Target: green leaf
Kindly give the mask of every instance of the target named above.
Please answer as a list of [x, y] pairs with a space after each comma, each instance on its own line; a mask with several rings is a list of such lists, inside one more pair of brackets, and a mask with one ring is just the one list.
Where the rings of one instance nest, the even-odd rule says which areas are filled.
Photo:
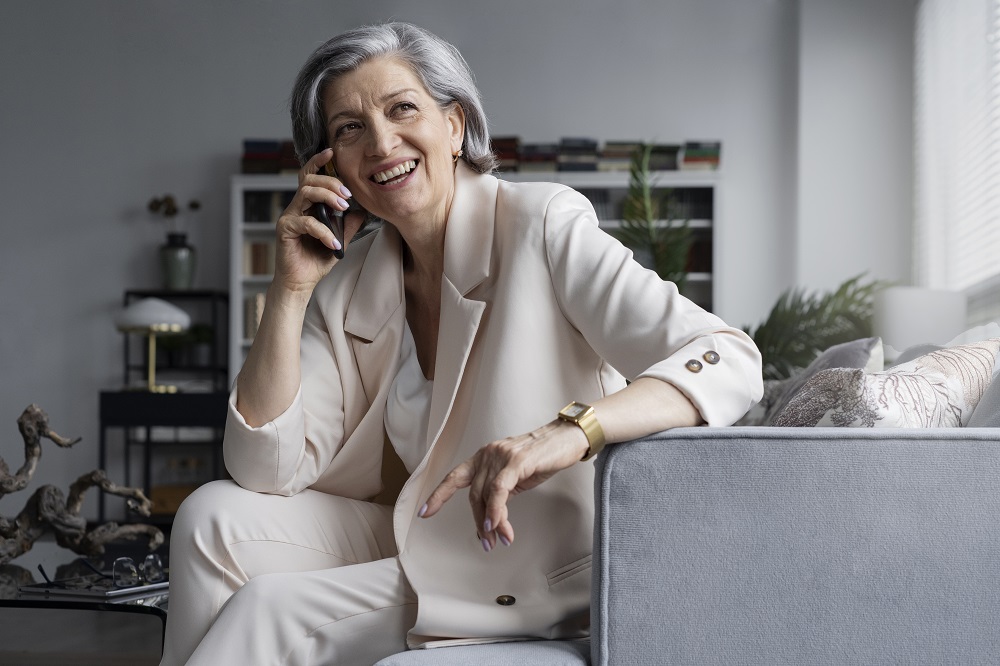
[[686, 219], [681, 224], [668, 224], [664, 220], [671, 220], [674, 207], [673, 193], [671, 189], [657, 190], [651, 180], [648, 166], [653, 144], [644, 144], [632, 155], [629, 186], [624, 202], [621, 226], [611, 234], [633, 250], [647, 250], [651, 255], [654, 269], [661, 279], [673, 282], [681, 289], [686, 279], [688, 258], [694, 237]]
[[743, 329], [755, 342], [763, 357], [763, 375], [765, 379], [781, 379], [789, 377], [798, 370], [807, 366], [822, 352], [833, 345], [872, 336], [873, 295], [890, 284], [884, 281], [862, 282], [862, 274], [847, 280], [834, 291], [823, 294], [808, 294], [800, 288], [792, 288], [782, 293], [766, 319], [753, 330], [748, 327]]

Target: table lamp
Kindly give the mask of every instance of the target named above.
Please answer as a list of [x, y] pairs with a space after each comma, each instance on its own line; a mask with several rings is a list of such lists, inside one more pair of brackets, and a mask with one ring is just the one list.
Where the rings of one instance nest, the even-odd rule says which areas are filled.
[[131, 304], [119, 313], [115, 322], [118, 330], [127, 333], [133, 333], [146, 336], [148, 341], [147, 350], [147, 391], [154, 393], [177, 393], [177, 387], [173, 385], [157, 384], [155, 375], [156, 371], [156, 342], [157, 336], [181, 334], [190, 328], [190, 316], [182, 309], [161, 299], [153, 298], [145, 298]]

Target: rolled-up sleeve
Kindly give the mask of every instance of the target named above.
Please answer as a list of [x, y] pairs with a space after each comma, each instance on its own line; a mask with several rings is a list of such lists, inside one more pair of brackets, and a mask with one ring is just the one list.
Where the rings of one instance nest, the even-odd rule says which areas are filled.
[[675, 285], [633, 261], [631, 251], [600, 229], [592, 205], [584, 196], [570, 189], [553, 196], [545, 214], [545, 244], [553, 286], [563, 313], [599, 355], [630, 380], [649, 376], [673, 384], [691, 400], [707, 424], [714, 426], [730, 425], [743, 415], [762, 395], [761, 355], [751, 339], [741, 330], [728, 326], [722, 320], [680, 295]]
[[293, 455], [293, 450], [282, 451], [282, 443], [302, 442], [304, 438], [302, 392], [300, 388], [290, 406], [274, 420], [257, 427], [250, 427], [236, 407], [238, 389], [234, 388], [230, 395], [224, 443], [224, 456], [227, 469], [235, 481], [250, 490], [283, 494], [283, 481], [295, 475], [290, 467], [297, 457]]
[[230, 396], [223, 449], [226, 468], [237, 483], [250, 490], [283, 495], [292, 495], [312, 485], [330, 465], [344, 441], [344, 400], [339, 371], [328, 332], [318, 308], [312, 303], [306, 313], [301, 341], [301, 385], [291, 404], [275, 419], [258, 427], [250, 427], [236, 408], [238, 388], [234, 388]]

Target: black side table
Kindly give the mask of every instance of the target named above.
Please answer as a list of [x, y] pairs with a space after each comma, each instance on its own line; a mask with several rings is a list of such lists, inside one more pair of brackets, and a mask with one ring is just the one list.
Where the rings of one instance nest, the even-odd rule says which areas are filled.
[[[225, 427], [228, 405], [228, 392], [162, 394], [139, 391], [106, 391], [100, 393], [100, 425], [99, 458], [100, 468], [106, 470], [108, 461], [107, 432], [110, 428], [125, 428], [125, 436], [123, 456], [124, 468], [124, 485], [131, 485], [130, 457], [133, 446], [142, 446], [143, 464], [142, 488], [145, 494], [150, 497], [152, 482], [152, 447], [170, 446], [173, 442], [151, 441], [151, 429], [158, 426], [175, 427], [194, 427], [213, 428], [214, 438], [205, 444], [212, 447], [212, 473], [214, 478], [221, 478], [222, 435]], [[102, 492], [99, 497], [99, 522], [105, 522], [105, 496]], [[129, 428], [145, 428], [145, 437], [138, 441], [132, 437]], [[191, 442], [180, 442], [187, 445]]]

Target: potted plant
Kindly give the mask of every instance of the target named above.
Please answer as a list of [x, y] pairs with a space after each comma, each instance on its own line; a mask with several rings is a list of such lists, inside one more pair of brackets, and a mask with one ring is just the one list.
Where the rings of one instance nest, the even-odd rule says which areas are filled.
[[[167, 194], [162, 197], [155, 197], [148, 202], [148, 210], [155, 216], [166, 220], [168, 225], [167, 242], [159, 248], [164, 289], [172, 290], [185, 290], [191, 288], [193, 284], [196, 256], [195, 248], [188, 243], [186, 233], [179, 229], [178, 219], [181, 210], [172, 194]], [[186, 205], [186, 210], [192, 212], [198, 211], [201, 206], [198, 200], [193, 199]]]
[[645, 144], [634, 153], [631, 161], [629, 186], [624, 203], [621, 226], [611, 234], [634, 251], [641, 263], [646, 263], [664, 280], [674, 282], [679, 289], [683, 289], [687, 274], [688, 258], [694, 238], [687, 220], [673, 219], [676, 207], [672, 189], [664, 189], [655, 194], [649, 167], [652, 144]]

